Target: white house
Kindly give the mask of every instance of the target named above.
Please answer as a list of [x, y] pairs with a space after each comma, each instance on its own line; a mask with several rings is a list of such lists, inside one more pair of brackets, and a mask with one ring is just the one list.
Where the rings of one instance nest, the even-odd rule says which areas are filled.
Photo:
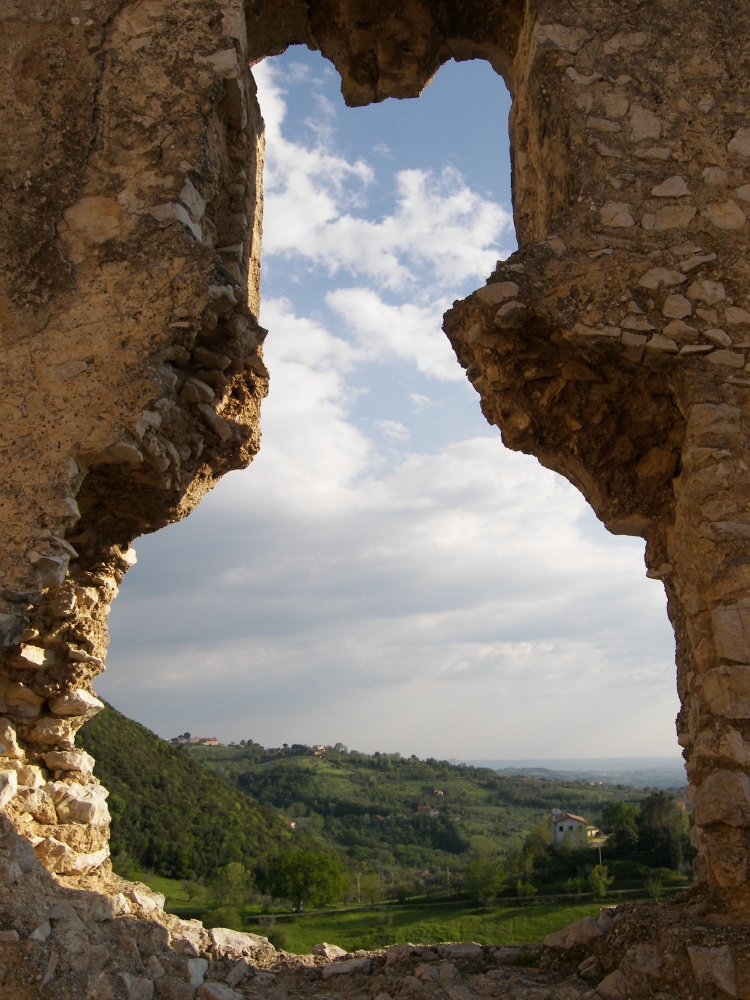
[[555, 810], [552, 814], [551, 821], [552, 844], [555, 848], [563, 846], [574, 848], [586, 847], [587, 837], [587, 822], [585, 818], [572, 814]]

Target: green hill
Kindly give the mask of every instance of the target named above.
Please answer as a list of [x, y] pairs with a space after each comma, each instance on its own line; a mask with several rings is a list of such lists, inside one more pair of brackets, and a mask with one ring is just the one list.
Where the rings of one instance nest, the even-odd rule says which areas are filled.
[[452, 865], [485, 847], [505, 853], [519, 846], [531, 830], [548, 819], [553, 807], [576, 812], [596, 824], [606, 803], [625, 800], [635, 803], [645, 796], [641, 791], [580, 783], [503, 776], [490, 769], [383, 753], [370, 755], [348, 750], [338, 743], [318, 756], [300, 744], [270, 750], [250, 742], [237, 746], [185, 746], [185, 753], [263, 804], [274, 807], [308, 833], [342, 852], [355, 866], [363, 862], [410, 868], [437, 868]]
[[266, 863], [289, 839], [289, 830], [271, 808], [264, 807], [146, 728], [107, 706], [77, 734], [76, 743], [97, 758], [95, 773], [110, 792], [108, 803], [112, 817], [111, 847], [113, 856], [128, 857], [145, 869], [173, 878], [208, 879], [218, 868], [231, 862], [240, 862], [249, 870], [264, 870]]

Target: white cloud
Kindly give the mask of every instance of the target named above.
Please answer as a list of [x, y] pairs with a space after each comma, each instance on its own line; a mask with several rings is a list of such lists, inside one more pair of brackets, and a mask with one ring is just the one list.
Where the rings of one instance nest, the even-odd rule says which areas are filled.
[[395, 442], [404, 442], [409, 440], [410, 434], [409, 429], [402, 423], [398, 421], [388, 420], [379, 420], [376, 425], [387, 438]]
[[412, 362], [420, 372], [438, 379], [458, 381], [464, 379], [465, 375], [440, 327], [442, 315], [449, 302], [433, 301], [426, 305], [416, 305], [408, 302], [389, 304], [372, 288], [338, 288], [328, 293], [325, 303], [345, 321], [348, 332], [356, 341], [364, 358], [375, 361], [394, 360]]
[[[672, 752], [675, 704], [672, 644], [660, 585], [645, 580], [640, 542], [608, 538], [574, 488], [526, 457], [509, 452], [483, 427], [473, 395], [460, 395], [478, 416], [473, 430], [459, 438], [438, 430], [438, 417], [464, 377], [440, 328], [440, 314], [467, 280], [477, 281], [494, 266], [498, 240], [510, 237], [508, 214], [494, 202], [478, 196], [456, 172], [428, 168], [394, 173], [393, 211], [372, 219], [367, 200], [378, 183], [368, 162], [336, 152], [334, 109], [324, 99], [311, 126], [300, 125], [289, 139], [285, 88], [318, 86], [316, 74], [297, 63], [285, 77], [268, 62], [255, 68], [268, 134], [265, 253], [275, 275], [281, 260], [312, 273], [264, 292], [263, 321], [270, 330], [264, 353], [271, 372], [271, 394], [263, 407], [263, 448], [249, 470], [228, 477], [187, 521], [137, 543], [140, 557], [113, 609], [110, 668], [98, 688], [121, 708], [167, 737], [188, 728], [230, 739], [251, 738], [267, 744], [307, 741], [445, 757], [562, 756]], [[367, 398], [369, 423], [361, 415], [363, 374], [380, 373]], [[402, 408], [376, 411], [379, 396], [401, 394]], [[404, 385], [389, 378], [397, 361]], [[435, 434], [416, 443], [425, 425]], [[470, 423], [462, 412], [453, 424]]]
[[420, 295], [425, 276], [414, 267], [427, 268], [427, 282], [446, 283], [454, 287], [490, 272], [502, 250], [499, 239], [512, 240], [512, 219], [508, 210], [473, 191], [455, 169], [446, 167], [437, 172], [417, 168], [395, 172], [395, 211], [379, 219], [365, 218], [367, 188], [374, 182], [373, 168], [360, 159], [351, 161], [331, 151], [334, 144], [329, 118], [332, 112], [330, 102], [324, 100], [321, 120], [316, 118], [310, 131], [315, 138], [314, 144], [287, 141], [280, 128], [285, 116], [284, 92], [278, 68], [265, 61], [256, 70], [260, 103], [267, 120], [267, 146], [265, 176], [266, 223], [264, 233], [265, 254], [303, 258], [333, 276], [340, 271], [363, 276], [389, 289]]

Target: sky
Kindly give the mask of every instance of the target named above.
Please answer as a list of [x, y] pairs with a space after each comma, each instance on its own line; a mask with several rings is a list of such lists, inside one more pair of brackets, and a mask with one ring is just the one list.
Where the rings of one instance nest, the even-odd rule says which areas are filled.
[[336, 72], [318, 55], [297, 47], [254, 68], [267, 132], [261, 323], [270, 330], [264, 349], [272, 384], [262, 412], [262, 450], [248, 470], [229, 474], [186, 521], [136, 541], [138, 560], [113, 607], [108, 671], [97, 680], [97, 693], [166, 739], [185, 732], [232, 742], [333, 744], [440, 759], [677, 756], [674, 645], [661, 584], [645, 578], [642, 539], [609, 536], [575, 488], [528, 457], [508, 451], [481, 415], [478, 400], [441, 330], [442, 315], [453, 301], [472, 292], [516, 246], [511, 211], [507, 118], [510, 100], [500, 78], [484, 63], [447, 64], [417, 101], [389, 101], [362, 110], [344, 107]]

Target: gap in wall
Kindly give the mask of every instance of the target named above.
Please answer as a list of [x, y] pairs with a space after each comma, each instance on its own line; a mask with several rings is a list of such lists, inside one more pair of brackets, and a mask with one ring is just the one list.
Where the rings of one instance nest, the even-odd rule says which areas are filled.
[[641, 540], [609, 537], [575, 489], [532, 459], [507, 451], [481, 415], [478, 402], [439, 327], [445, 307], [482, 284], [498, 258], [513, 250], [507, 129], [509, 98], [501, 79], [484, 63], [447, 64], [418, 101], [389, 101], [366, 109], [345, 109], [334, 69], [317, 54], [298, 47], [257, 67], [261, 107], [268, 124], [261, 322], [271, 330], [265, 345], [272, 389], [263, 409], [263, 448], [250, 469], [229, 475], [187, 520], [136, 542], [139, 559], [112, 611], [109, 668], [96, 685], [103, 698], [166, 738], [185, 731], [229, 741], [343, 743], [354, 749], [461, 759], [677, 755], [673, 645], [661, 584], [645, 579]]

